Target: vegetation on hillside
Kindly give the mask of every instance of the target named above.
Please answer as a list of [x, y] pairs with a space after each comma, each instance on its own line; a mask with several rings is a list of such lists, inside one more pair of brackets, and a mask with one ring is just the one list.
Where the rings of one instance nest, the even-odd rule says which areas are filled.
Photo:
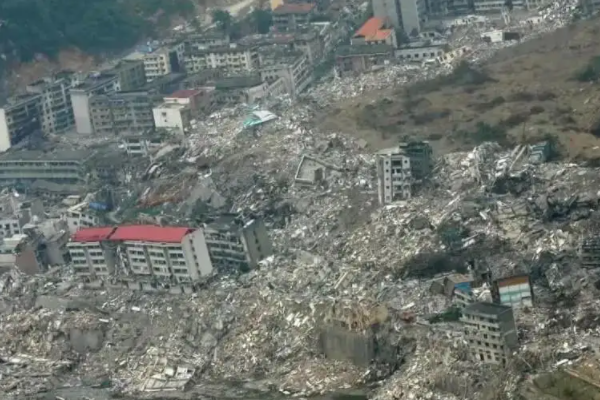
[[54, 55], [62, 48], [72, 46], [90, 54], [122, 50], [134, 44], [147, 35], [151, 35], [156, 28], [164, 25], [175, 15], [189, 16], [194, 14], [194, 6], [191, 0], [13, 0], [0, 0], [0, 53], [22, 60], [29, 60], [37, 54]]

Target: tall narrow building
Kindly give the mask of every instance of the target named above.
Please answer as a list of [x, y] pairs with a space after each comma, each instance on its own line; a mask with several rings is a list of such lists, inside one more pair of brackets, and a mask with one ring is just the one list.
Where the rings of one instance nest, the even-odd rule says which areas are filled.
[[386, 19], [397, 29], [402, 29], [408, 37], [414, 37], [423, 29], [423, 25], [427, 20], [427, 12], [425, 0], [373, 0], [372, 3], [374, 17]]

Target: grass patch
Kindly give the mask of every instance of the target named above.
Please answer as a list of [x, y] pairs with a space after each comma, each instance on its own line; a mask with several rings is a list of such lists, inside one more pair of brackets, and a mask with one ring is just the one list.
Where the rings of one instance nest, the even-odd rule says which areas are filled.
[[467, 62], [463, 61], [455, 68], [453, 72], [447, 75], [442, 75], [430, 80], [422, 81], [414, 84], [406, 89], [407, 96], [429, 93], [438, 90], [443, 87], [450, 86], [477, 86], [496, 81], [483, 71], [476, 69]]
[[575, 79], [581, 82], [597, 82], [600, 78], [600, 56], [595, 56], [590, 60], [585, 68], [576, 74]]

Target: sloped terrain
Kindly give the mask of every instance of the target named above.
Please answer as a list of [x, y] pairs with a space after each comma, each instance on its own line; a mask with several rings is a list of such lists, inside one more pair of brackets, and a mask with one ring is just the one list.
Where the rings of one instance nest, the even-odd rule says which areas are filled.
[[365, 139], [376, 149], [410, 137], [426, 138], [449, 150], [465, 149], [486, 140], [510, 143], [535, 141], [548, 136], [558, 139], [565, 155], [571, 158], [594, 159], [600, 157], [600, 106], [597, 79], [597, 58], [600, 54], [600, 20], [595, 18], [500, 51], [481, 67], [474, 67], [466, 64], [459, 66], [453, 74], [430, 81], [368, 94], [357, 99], [336, 105], [325, 121], [325, 126], [337, 128], [343, 126], [347, 131]]

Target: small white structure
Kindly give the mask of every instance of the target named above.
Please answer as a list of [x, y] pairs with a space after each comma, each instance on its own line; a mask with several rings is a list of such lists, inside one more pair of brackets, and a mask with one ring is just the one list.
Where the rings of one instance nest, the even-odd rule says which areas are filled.
[[412, 176], [410, 159], [400, 147], [395, 147], [379, 151], [377, 155], [378, 194], [380, 204], [389, 204], [396, 201], [408, 199], [411, 197], [411, 180]]
[[177, 103], [164, 103], [153, 109], [153, 113], [155, 125], [158, 128], [164, 128], [178, 133], [182, 135], [189, 129], [192, 115], [189, 105]]

